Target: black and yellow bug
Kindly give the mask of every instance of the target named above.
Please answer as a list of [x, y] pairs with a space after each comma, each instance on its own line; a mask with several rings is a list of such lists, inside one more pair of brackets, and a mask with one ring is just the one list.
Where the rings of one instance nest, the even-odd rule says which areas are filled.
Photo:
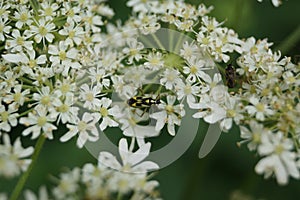
[[159, 96], [158, 95], [156, 99], [154, 99], [150, 97], [135, 96], [131, 98], [127, 101], [127, 102], [129, 106], [136, 108], [149, 108], [153, 105], [157, 105], [161, 103]]
[[131, 107], [136, 108], [138, 108], [144, 111], [143, 112], [140, 116], [141, 117], [148, 111], [149, 111], [151, 106], [153, 105], [157, 105], [161, 103], [160, 98], [158, 95], [156, 99], [150, 98], [152, 97], [135, 96], [131, 98], [127, 101], [127, 104]]

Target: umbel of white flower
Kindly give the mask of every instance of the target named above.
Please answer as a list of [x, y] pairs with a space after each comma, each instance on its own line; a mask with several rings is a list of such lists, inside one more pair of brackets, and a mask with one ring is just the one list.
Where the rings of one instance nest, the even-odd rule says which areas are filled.
[[[180, 127], [188, 109], [193, 110], [193, 118], [202, 118], [209, 124], [219, 124], [222, 130], [229, 132], [235, 123], [240, 128], [242, 143], [247, 143], [248, 150], [257, 152], [259, 159], [254, 171], [267, 177], [274, 175], [279, 184], [287, 184], [290, 176], [299, 179], [299, 142], [296, 136], [299, 132], [300, 111], [299, 89], [300, 83], [299, 76], [300, 66], [292, 63], [288, 57], [282, 57], [280, 52], [272, 51], [270, 42], [253, 38], [241, 39], [235, 31], [224, 26], [208, 13], [213, 9], [202, 4], [195, 6], [179, 1], [151, 1], [129, 0], [127, 4], [135, 13], [123, 23], [114, 23], [110, 18], [115, 14], [105, 3], [96, 1], [64, 1], [36, 3], [4, 1], [0, 6], [0, 41], [5, 44], [1, 50], [0, 101], [0, 134], [4, 141], [3, 148], [11, 147], [8, 135], [19, 125], [25, 126], [20, 136], [30, 136], [32, 140], [42, 137], [52, 140], [57, 132], [63, 130], [60, 126], [67, 128], [60, 138], [62, 143], [75, 138], [78, 147], [83, 148], [87, 143], [101, 140], [100, 131], [104, 131], [111, 127], [117, 127], [122, 131], [122, 136], [118, 143], [121, 163], [109, 152], [101, 152], [99, 158], [113, 168], [130, 172], [143, 171], [143, 176], [134, 175], [137, 180], [144, 180], [141, 190], [150, 191], [152, 187], [145, 179], [148, 170], [158, 169], [158, 165], [151, 161], [143, 161], [151, 152], [151, 145], [146, 138], [158, 137], [162, 134], [169, 134], [176, 137], [176, 132]], [[32, 154], [33, 148], [26, 148], [25, 154], [20, 153], [22, 146], [18, 138], [14, 143], [13, 152], [4, 149], [4, 155], [0, 157], [6, 165], [12, 162], [6, 155], [14, 154], [16, 158], [10, 171], [4, 167], [0, 171], [7, 176], [14, 176], [20, 174], [20, 168], [26, 168], [29, 162], [22, 159]], [[62, 176], [62, 183], [53, 192], [60, 198], [64, 198], [66, 193], [75, 191], [80, 181], [89, 180], [86, 176], [81, 176], [81, 170], [77, 168], [72, 171], [72, 180]], [[108, 187], [108, 191], [116, 191], [118, 187], [123, 194], [133, 189], [131, 177], [123, 174], [121, 180], [111, 171], [113, 178], [103, 182], [96, 182], [95, 187], [102, 184]], [[161, 28], [172, 27], [182, 36], [174, 39], [170, 30], [167, 38], [158, 38]], [[231, 61], [235, 69], [231, 71], [228, 65]], [[275, 6], [279, 5], [279, 1], [272, 1]], [[123, 186], [120, 181], [127, 181]], [[191, 35], [188, 40], [185, 34]], [[88, 170], [94, 167], [83, 167]], [[21, 160], [22, 165], [16, 165]]]

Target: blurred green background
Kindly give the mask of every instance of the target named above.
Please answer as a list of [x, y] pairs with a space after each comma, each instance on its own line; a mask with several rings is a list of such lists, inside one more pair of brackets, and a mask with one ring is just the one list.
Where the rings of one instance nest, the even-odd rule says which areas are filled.
[[[203, 159], [198, 159], [198, 153], [207, 127], [204, 123], [200, 122], [198, 134], [192, 145], [182, 157], [168, 167], [161, 169], [155, 177], [160, 183], [160, 189], [163, 199], [170, 200], [210, 200], [229, 199], [235, 191], [241, 191], [244, 195], [245, 199], [258, 199], [279, 200], [286, 199], [290, 200], [295, 199], [300, 199], [300, 181], [291, 180], [287, 186], [278, 186], [275, 179], [264, 180], [262, 176], [254, 174], [254, 166], [258, 160], [256, 155], [247, 151], [246, 146], [238, 148], [236, 144], [239, 140], [239, 135], [237, 127], [230, 133], [224, 133], [211, 153]], [[210, 13], [220, 21], [226, 20], [225, 26], [232, 28], [242, 37], [247, 37], [254, 36], [261, 39], [266, 38], [274, 42], [274, 48], [278, 47], [300, 24], [300, 0], [283, 0], [283, 5], [278, 8], [273, 7], [269, 0], [259, 3], [255, 0], [202, 0], [204, 1], [191, 0], [190, 2], [194, 4], [204, 3], [207, 5], [213, 5], [215, 9]], [[28, 181], [25, 187], [36, 191], [39, 186], [48, 182], [51, 175], [57, 176], [63, 169], [62, 165], [69, 168], [76, 166], [81, 166], [87, 162], [98, 162], [84, 149], [78, 150], [74, 139], [66, 143], [62, 144], [58, 141], [59, 136], [57, 134], [54, 141], [47, 141]], [[128, 18], [130, 11], [125, 5], [126, 0], [109, 0], [110, 7], [113, 7], [116, 13], [116, 18], [120, 18], [124, 19]], [[12, 189], [15, 182], [6, 180], [1, 178], [0, 187], [2, 191], [8, 191]], [[300, 55], [300, 44], [298, 40], [286, 54], [291, 56]], [[19, 135], [18, 130], [13, 135]], [[25, 138], [26, 142], [31, 142]]]

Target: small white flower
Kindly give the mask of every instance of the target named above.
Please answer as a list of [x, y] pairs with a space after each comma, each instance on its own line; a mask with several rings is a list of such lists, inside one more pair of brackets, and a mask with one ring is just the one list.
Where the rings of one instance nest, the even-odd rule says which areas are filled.
[[88, 69], [89, 77], [91, 79], [92, 83], [97, 83], [95, 84], [101, 88], [104, 86], [106, 88], [107, 88], [111, 85], [109, 77], [111, 76], [111, 73], [107, 73], [103, 67], [104, 66], [98, 65], [96, 66], [98, 67], [92, 67]]
[[132, 137], [136, 138], [139, 146], [140, 146], [145, 143], [145, 138], [150, 137], [154, 137], [158, 135], [159, 135], [159, 131], [155, 129], [155, 127], [151, 125], [146, 126], [144, 125], [140, 125], [137, 123], [144, 121], [148, 119], [147, 114], [144, 114], [141, 118], [143, 111], [141, 110], [134, 109], [134, 114], [131, 108], [126, 108], [123, 110], [123, 114], [118, 120], [121, 126], [121, 131], [122, 129], [125, 136]]
[[21, 141], [19, 137], [16, 139], [13, 145], [11, 144], [10, 140], [9, 135], [5, 134], [3, 136], [3, 144], [0, 144], [0, 175], [4, 175], [6, 177], [14, 177], [20, 174], [21, 171], [26, 171], [28, 167], [31, 162], [31, 159], [23, 159], [33, 154], [34, 148], [32, 147], [23, 148], [21, 145]]
[[51, 54], [50, 58], [48, 59], [52, 62], [52, 66], [56, 68], [57, 73], [62, 72], [63, 76], [67, 76], [70, 68], [74, 69], [78, 69], [82, 66], [76, 60], [78, 54], [78, 50], [77, 50], [74, 48], [70, 48], [66, 45], [64, 41], [60, 41], [58, 46], [54, 45], [49, 45], [49, 48], [48, 53]]
[[105, 98], [101, 98], [100, 103], [101, 107], [95, 109], [99, 111], [99, 116], [97, 117], [97, 121], [99, 121], [102, 117], [102, 121], [100, 125], [100, 129], [101, 131], [105, 130], [108, 126], [110, 127], [114, 127], [118, 126], [118, 124], [113, 118], [121, 115], [120, 110], [118, 106], [114, 106], [110, 108], [111, 104], [112, 104], [112, 100], [108, 98], [104, 97]]
[[254, 96], [251, 96], [249, 100], [249, 102], [253, 105], [249, 105], [245, 107], [245, 108], [250, 115], [255, 115], [256, 119], [263, 121], [265, 120], [265, 116], [269, 116], [274, 114], [274, 112], [273, 110], [269, 108], [269, 106], [262, 102], [259, 102], [259, 99]]
[[278, 184], [284, 185], [288, 183], [288, 177], [290, 176], [294, 178], [299, 179], [300, 178], [300, 174], [296, 164], [296, 154], [293, 150], [294, 146], [292, 140], [284, 137], [283, 133], [279, 132], [275, 133], [267, 134], [262, 135], [262, 142], [258, 148], [258, 153], [262, 156], [264, 156], [257, 164], [255, 167], [255, 171], [259, 174], [264, 174], [266, 178], [274, 173], [276, 177]]
[[20, 29], [25, 25], [31, 25], [33, 21], [32, 18], [31, 13], [32, 15], [32, 10], [28, 9], [26, 6], [20, 5], [17, 10], [16, 12], [15, 10], [15, 14], [14, 16], [17, 22], [16, 21], [16, 26], [19, 30]]
[[76, 135], [78, 135], [77, 144], [78, 148], [82, 148], [87, 141], [97, 141], [99, 138], [99, 133], [97, 129], [96, 124], [95, 116], [92, 114], [85, 112], [82, 117], [82, 120], [81, 120], [77, 118], [73, 123], [74, 124], [67, 124], [67, 129], [68, 127], [69, 131], [59, 139], [61, 142], [65, 142], [69, 140]]
[[12, 26], [6, 25], [9, 23], [8, 19], [9, 21], [8, 17], [6, 18], [2, 18], [1, 16], [0, 21], [0, 27], [4, 27], [0, 29], [0, 41], [5, 41], [5, 38], [10, 31], [11, 27]]
[[[57, 129], [58, 128], [51, 123], [55, 121], [55, 119], [48, 112], [46, 108], [47, 107], [40, 106], [36, 106], [34, 110], [34, 112], [29, 112], [28, 117], [24, 117], [20, 118], [20, 123], [30, 127], [27, 128], [23, 130], [22, 135], [26, 136], [32, 133], [32, 137], [30, 138], [34, 139], [38, 137], [41, 134], [45, 135], [48, 139], [53, 139], [53, 136], [52, 131]], [[29, 126], [32, 125], [34, 126]]]
[[97, 165], [105, 165], [121, 171], [124, 172], [141, 173], [145, 173], [149, 171], [155, 170], [159, 168], [159, 166], [155, 163], [151, 161], [143, 161], [149, 154], [150, 153], [151, 143], [147, 143], [140, 146], [138, 150], [134, 152], [132, 152], [128, 147], [127, 139], [123, 138], [119, 141], [119, 153], [122, 160], [122, 165], [118, 162], [115, 156], [108, 152], [100, 152], [98, 160], [99, 164]]
[[33, 46], [32, 45], [33, 41], [26, 40], [29, 38], [21, 34], [20, 31], [16, 29], [14, 29], [11, 34], [12, 35], [11, 39], [7, 39], [5, 44], [5, 48], [11, 50], [11, 52], [20, 52], [24, 49], [22, 48], [29, 50], [33, 50]]
[[10, 104], [7, 109], [7, 111], [4, 105], [0, 105], [0, 134], [1, 136], [1, 131], [9, 132], [11, 131], [11, 127], [13, 127], [17, 125], [17, 118], [19, 115], [17, 112], [18, 110], [16, 106], [16, 104]]
[[39, 11], [41, 16], [45, 17], [46, 20], [52, 20], [57, 14], [57, 12], [56, 12], [59, 8], [58, 4], [57, 3], [43, 2], [40, 4], [41, 8]]
[[151, 70], [153, 71], [161, 69], [164, 65], [163, 55], [159, 52], [153, 53], [155, 52], [151, 52], [145, 57], [146, 61], [144, 64], [146, 68]]
[[6, 95], [3, 99], [4, 102], [8, 104], [12, 103], [13, 102], [17, 103], [17, 104], [22, 106], [24, 104], [26, 97], [30, 92], [30, 90], [28, 89], [22, 91], [22, 85], [16, 85], [14, 88], [12, 93]]
[[55, 26], [52, 22], [47, 21], [43, 18], [40, 18], [36, 25], [31, 25], [30, 27], [31, 31], [31, 35], [34, 35], [34, 40], [38, 43], [40, 43], [42, 40], [44, 44], [46, 39], [50, 43], [53, 41], [54, 37], [54, 35], [50, 32], [54, 32]]
[[79, 88], [81, 89], [80, 94], [79, 96], [80, 100], [84, 102], [83, 106], [84, 108], [93, 109], [97, 107], [100, 107], [101, 103], [100, 99], [98, 97], [104, 96], [100, 94], [102, 88], [98, 86], [89, 86], [88, 84], [84, 84]]
[[46, 87], [41, 87], [41, 89], [38, 89], [38, 93], [33, 93], [33, 100], [37, 101], [36, 104], [41, 105], [48, 108], [52, 107], [54, 102], [57, 102], [54, 104], [59, 104], [59, 99], [51, 91], [49, 86], [44, 86]]
[[60, 35], [67, 36], [67, 38], [65, 40], [65, 45], [70, 45], [72, 48], [74, 42], [76, 45], [80, 45], [82, 41], [84, 38], [84, 33], [85, 33], [82, 27], [78, 25], [75, 24], [74, 21], [70, 21], [65, 27], [58, 32]]
[[30, 190], [25, 190], [24, 192], [24, 196], [25, 200], [49, 200], [49, 198], [46, 187], [45, 186], [41, 186], [39, 189], [39, 191], [38, 195], [36, 195]]
[[261, 143], [261, 139], [262, 135], [269, 134], [269, 130], [265, 128], [264, 127], [262, 124], [260, 124], [253, 120], [251, 120], [249, 124], [249, 129], [244, 126], [240, 126], [241, 138], [244, 139], [242, 142], [249, 142], [247, 145], [250, 151], [253, 151], [257, 149], [257, 148]]
[[167, 88], [165, 89], [172, 90], [175, 86], [175, 85], [182, 81], [180, 77], [180, 73], [176, 70], [172, 69], [166, 69], [163, 74], [162, 76], [163, 76], [160, 80], [160, 84], [164, 85]]
[[188, 82], [185, 85], [183, 82], [176, 85], [177, 96], [178, 100], [184, 100], [185, 96], [186, 97], [188, 105], [195, 103], [197, 94], [199, 93], [200, 89], [200, 87], [195, 84], [193, 85]]
[[164, 126], [166, 122], [169, 135], [175, 136], [175, 125], [180, 125], [181, 123], [181, 119], [185, 114], [184, 105], [182, 104], [174, 105], [176, 98], [175, 96], [167, 96], [167, 103], [163, 102], [157, 106], [160, 109], [162, 109], [162, 111], [156, 112], [151, 114], [150, 117], [157, 120], [155, 128], [156, 131], [160, 131]]
[[74, 168], [71, 172], [62, 174], [61, 173], [58, 186], [53, 189], [52, 193], [55, 197], [55, 199], [63, 199], [69, 196], [70, 195], [74, 195], [79, 188], [80, 174], [80, 169], [78, 168]]
[[[192, 56], [196, 56], [199, 52], [199, 50], [198, 46], [194, 43], [190, 43], [190, 45], [186, 40], [183, 44], [182, 49], [180, 49], [180, 56], [181, 56], [186, 59], [188, 59], [192, 57]], [[184, 73], [188, 74], [185, 72], [184, 72]]]
[[133, 60], [138, 61], [142, 58], [142, 54], [141, 56], [140, 52], [144, 47], [144, 45], [140, 42], [136, 41], [138, 40], [134, 38], [129, 38], [128, 37], [127, 42], [128, 47], [125, 47], [122, 52], [127, 56], [128, 56], [127, 61], [128, 59], [128, 64], [132, 64], [133, 62]]
[[74, 106], [75, 102], [75, 98], [72, 92], [69, 95], [68, 93], [63, 101], [59, 99], [53, 102], [51, 102], [53, 106], [49, 108], [51, 115], [53, 118], [57, 118], [57, 124], [60, 121], [65, 124], [65, 123], [70, 122], [72, 123], [77, 118], [79, 109], [78, 107]]
[[204, 95], [200, 97], [200, 102], [195, 104], [191, 106], [191, 108], [196, 109], [198, 109], [198, 113], [197, 111], [193, 116], [195, 118], [202, 118], [207, 122], [211, 124], [213, 124], [225, 118], [226, 116], [226, 111], [222, 104], [221, 105], [218, 103], [214, 101], [208, 95]]

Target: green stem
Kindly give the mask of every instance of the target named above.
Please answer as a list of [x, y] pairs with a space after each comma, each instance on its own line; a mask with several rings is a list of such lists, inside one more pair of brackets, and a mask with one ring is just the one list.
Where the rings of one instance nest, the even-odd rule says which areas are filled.
[[296, 28], [297, 29], [293, 31], [281, 44], [276, 47], [276, 49], [281, 51], [283, 55], [286, 55], [294, 46], [295, 48], [295, 46], [300, 39], [300, 25]]
[[37, 141], [35, 148], [35, 150], [32, 156], [32, 160], [26, 172], [24, 172], [18, 181], [10, 197], [10, 200], [17, 200], [28, 178], [34, 166], [37, 161], [39, 155], [41, 151], [43, 145], [46, 139], [47, 138], [43, 135], [40, 135], [39, 139]]
[[37, 17], [38, 15], [39, 17], [38, 12], [40, 6], [38, 1], [36, 0], [30, 0], [29, 2]]

